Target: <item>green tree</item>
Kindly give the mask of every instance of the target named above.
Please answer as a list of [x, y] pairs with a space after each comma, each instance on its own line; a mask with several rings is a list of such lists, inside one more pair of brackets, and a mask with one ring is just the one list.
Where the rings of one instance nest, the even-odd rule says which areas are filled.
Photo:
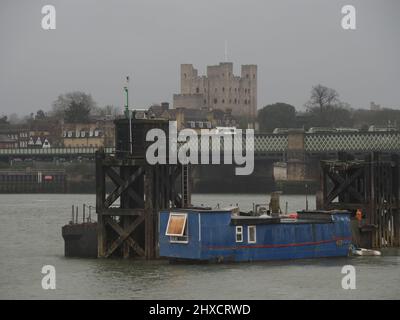
[[63, 119], [67, 122], [71, 123], [86, 122], [89, 120], [91, 112], [96, 109], [96, 104], [93, 99], [91, 95], [86, 93], [77, 91], [78, 92], [72, 92], [61, 95], [58, 98], [53, 104], [53, 116], [58, 119]]
[[259, 110], [257, 118], [259, 125], [261, 131], [268, 132], [272, 132], [276, 128], [292, 128], [296, 127], [296, 111], [295, 107], [289, 104], [280, 102], [268, 105]]
[[330, 127], [334, 128], [343, 127], [353, 127], [354, 122], [352, 110], [341, 105], [328, 105], [324, 107], [322, 114], [319, 107], [308, 108], [308, 122], [305, 126], [306, 128], [315, 127]]
[[8, 117], [6, 116], [1, 116], [0, 119], [0, 124], [9, 124]]

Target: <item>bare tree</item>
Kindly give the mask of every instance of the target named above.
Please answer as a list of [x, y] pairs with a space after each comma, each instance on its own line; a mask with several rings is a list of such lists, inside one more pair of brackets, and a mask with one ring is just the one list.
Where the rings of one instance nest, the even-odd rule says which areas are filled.
[[119, 108], [112, 105], [105, 105], [107, 106], [95, 108], [94, 113], [95, 114], [103, 117], [110, 116], [114, 118], [123, 113], [121, 111]]
[[319, 107], [321, 113], [329, 106], [334, 106], [340, 103], [339, 99], [339, 95], [336, 90], [323, 86], [319, 84], [319, 85], [313, 87], [311, 91], [311, 94], [310, 99], [306, 104], [307, 109], [312, 109], [316, 107]]

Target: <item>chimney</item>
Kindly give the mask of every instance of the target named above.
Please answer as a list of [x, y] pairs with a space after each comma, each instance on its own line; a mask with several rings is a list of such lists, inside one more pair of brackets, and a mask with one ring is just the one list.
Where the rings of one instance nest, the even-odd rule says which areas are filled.
[[165, 111], [169, 109], [169, 102], [162, 102], [161, 104], [161, 108], [164, 112]]

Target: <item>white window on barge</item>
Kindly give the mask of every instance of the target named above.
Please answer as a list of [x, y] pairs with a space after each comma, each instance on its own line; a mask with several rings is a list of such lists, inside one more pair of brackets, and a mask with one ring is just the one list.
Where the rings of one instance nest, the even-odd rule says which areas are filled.
[[243, 226], [236, 226], [236, 242], [243, 242]]
[[256, 226], [248, 226], [248, 243], [256, 243]]

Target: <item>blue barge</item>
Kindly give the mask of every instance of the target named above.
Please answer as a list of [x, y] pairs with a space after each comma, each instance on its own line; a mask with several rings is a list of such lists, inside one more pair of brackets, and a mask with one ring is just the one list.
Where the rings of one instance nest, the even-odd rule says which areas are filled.
[[294, 216], [286, 216], [272, 217], [268, 215], [254, 216], [247, 216], [240, 213], [237, 208], [215, 209], [188, 208], [160, 212], [159, 221], [159, 255], [174, 260], [189, 260], [222, 262], [227, 261], [257, 261], [347, 256], [350, 249], [352, 237], [350, 223], [350, 211], [300, 211]]

